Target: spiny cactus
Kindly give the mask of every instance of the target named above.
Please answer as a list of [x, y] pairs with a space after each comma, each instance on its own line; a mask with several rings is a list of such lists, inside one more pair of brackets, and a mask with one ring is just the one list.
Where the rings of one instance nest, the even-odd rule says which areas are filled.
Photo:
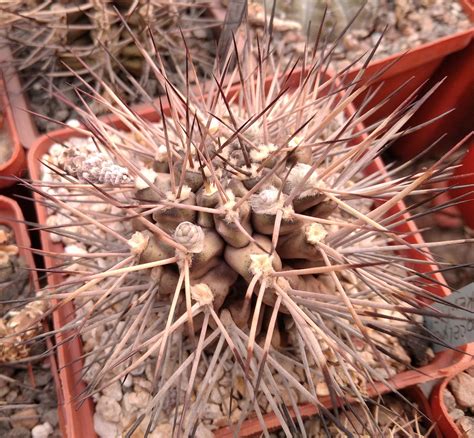
[[448, 155], [425, 171], [410, 177], [397, 178], [397, 166], [390, 169], [391, 178], [373, 163], [429, 95], [387, 117], [362, 137], [357, 128], [364, 116], [350, 112], [350, 102], [366, 88], [340, 87], [337, 78], [326, 78], [325, 71], [332, 48], [323, 45], [320, 57], [308, 51], [301, 63], [306, 69], [296, 74], [297, 63], [285, 66], [272, 57], [270, 44], [249, 41], [244, 51], [234, 54], [237, 66], [229, 72], [229, 55], [222, 73], [216, 67], [213, 82], [183, 89], [171, 85], [163, 66], [155, 63], [142, 44], [136, 45], [165, 90], [167, 98], [153, 103], [160, 121], [153, 123], [137, 115], [103, 82], [112, 103], [90, 89], [91, 95], [117, 116], [126, 131], [99, 119], [85, 109], [79, 110], [89, 128], [77, 130], [88, 137], [53, 145], [46, 157], [42, 180], [27, 185], [40, 195], [51, 216], [47, 229], [67, 247], [57, 268], [68, 275], [54, 293], [44, 291], [45, 296], [62, 300], [52, 310], [74, 299], [77, 316], [61, 330], [75, 334], [94, 333], [99, 339], [94, 348], [86, 343], [87, 396], [125, 379], [133, 371], [154, 361], [148, 372], [153, 384], [146, 408], [136, 414], [136, 424], [127, 426], [130, 434], [144, 419], [152, 430], [175, 403], [173, 435], [190, 436], [202, 420], [210, 394], [225, 369], [231, 378], [230, 406], [234, 389], [238, 387], [242, 402], [238, 418], [227, 417], [237, 434], [244, 420], [254, 414], [266, 433], [263, 414], [269, 410], [277, 416], [287, 437], [304, 431], [299, 405], [307, 402], [320, 410], [322, 420], [334, 422], [343, 432], [350, 433], [335, 413], [324, 408], [321, 397], [328, 396], [333, 402], [358, 399], [367, 417], [356, 420], [373, 422], [370, 431], [378, 428], [364, 400], [375, 381], [393, 388], [388, 378], [411, 362], [396, 338], [430, 339], [430, 333], [421, 326], [420, 315], [437, 313], [421, 305], [424, 300], [443, 301], [425, 288], [439, 281], [429, 271], [420, 276], [413, 267], [426, 264], [415, 256], [431, 246], [462, 243], [458, 241], [427, 244], [413, 242], [411, 233], [398, 231], [408, 219], [405, 210], [393, 210], [406, 195], [424, 192], [426, 182], [444, 180], [450, 173]]

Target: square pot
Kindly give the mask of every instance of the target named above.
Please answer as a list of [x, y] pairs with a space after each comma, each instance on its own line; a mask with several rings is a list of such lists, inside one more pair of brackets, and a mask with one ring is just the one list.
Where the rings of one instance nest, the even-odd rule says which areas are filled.
[[[81, 351], [81, 341], [78, 335], [69, 340], [64, 332], [57, 335], [60, 376], [65, 404], [65, 432], [68, 437], [91, 437], [95, 436], [92, 418], [93, 414], [93, 405], [90, 399], [78, 404], [76, 398], [86, 386], [80, 379], [82, 366]], [[430, 364], [417, 370], [411, 370], [400, 373], [389, 380], [392, 386], [399, 389], [419, 383], [425, 382], [444, 375], [466, 359], [466, 354], [449, 350], [438, 354]], [[63, 142], [72, 137], [85, 136], [70, 128], [52, 132], [46, 136], [41, 136], [29, 152], [28, 162], [31, 178], [40, 181], [41, 173], [39, 161], [55, 142]], [[441, 297], [449, 295], [449, 289], [442, 286], [445, 282], [441, 274], [436, 272], [437, 266], [428, 263], [428, 254], [413, 250], [406, 251], [407, 256], [424, 262], [413, 266], [419, 273], [433, 279], [433, 283], [427, 285], [427, 290]], [[409, 243], [416, 244], [423, 243], [422, 237], [407, 212], [402, 215], [405, 220], [396, 230], [409, 236], [405, 238]], [[74, 313], [74, 304], [70, 302], [54, 311], [54, 324], [56, 329], [61, 329]], [[43, 230], [40, 235], [44, 251], [63, 252], [62, 245], [51, 241], [49, 233]], [[260, 433], [261, 429], [257, 420], [249, 420], [243, 423], [239, 436], [250, 436]], [[160, 116], [152, 106], [142, 106], [134, 112], [150, 122], [157, 122]], [[386, 173], [383, 162], [377, 157], [364, 171], [368, 175], [378, 172]], [[303, 72], [295, 70], [284, 84], [291, 89], [297, 88]], [[45, 224], [47, 219], [47, 211], [44, 205], [38, 202], [36, 206], [39, 224]], [[278, 428], [279, 424], [277, 417], [273, 414], [266, 414], [265, 418], [269, 429]], [[376, 388], [371, 390], [370, 396], [389, 392], [390, 388], [382, 383], [377, 383]], [[390, 215], [406, 211], [405, 203], [399, 202], [386, 214]], [[306, 416], [313, 415], [316, 411], [314, 405], [306, 405], [301, 407], [301, 415]], [[54, 273], [47, 278], [51, 286], [60, 285], [62, 276]], [[361, 134], [353, 141], [358, 142], [368, 136], [363, 132], [364, 128], [361, 124], [355, 132]], [[233, 436], [232, 432], [228, 427], [216, 432], [216, 436]], [[54, 258], [45, 255], [46, 268], [53, 268], [56, 264]], [[126, 129], [115, 117], [111, 116], [108, 121], [119, 129]], [[240, 86], [233, 86], [229, 93], [229, 97], [239, 93]], [[354, 113], [354, 108], [348, 107], [345, 115], [349, 119]], [[325, 82], [337, 87], [337, 80]], [[322, 400], [326, 405], [331, 406], [328, 398]], [[41, 197], [35, 192], [36, 201], [40, 201]], [[271, 77], [264, 85], [269, 86], [271, 82]], [[329, 73], [326, 79], [332, 79]], [[164, 108], [167, 115], [169, 108]]]

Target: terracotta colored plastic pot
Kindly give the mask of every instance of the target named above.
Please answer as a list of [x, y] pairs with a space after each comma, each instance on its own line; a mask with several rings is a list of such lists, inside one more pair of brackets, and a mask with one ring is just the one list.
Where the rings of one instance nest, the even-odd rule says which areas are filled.
[[25, 148], [29, 149], [37, 138], [38, 134], [32, 114], [28, 112], [28, 108], [27, 100], [18, 75], [15, 68], [11, 51], [8, 46], [5, 45], [0, 48], [0, 69], [3, 73], [6, 93], [10, 102], [12, 114], [15, 125], [18, 129], [18, 136], [20, 144]]
[[466, 187], [454, 190], [452, 196], [464, 196], [461, 203], [457, 205], [463, 217], [464, 221], [470, 228], [474, 229], [474, 136], [473, 134], [469, 149], [462, 162], [461, 167], [457, 168], [455, 172], [456, 178], [453, 179], [450, 184], [451, 186], [458, 185], [466, 185]]
[[[433, 74], [447, 56], [453, 53], [458, 52], [468, 46], [473, 36], [473, 29], [441, 38], [435, 41], [416, 47], [404, 54], [399, 53], [370, 63], [360, 80], [360, 84], [370, 84], [372, 89], [364, 92], [355, 99], [355, 106], [360, 107], [369, 93], [379, 86], [382, 87], [365, 107], [368, 109], [373, 108], [390, 96], [389, 100], [366, 119], [365, 124], [370, 125], [384, 118], [391, 113], [411, 95], [414, 91], [425, 83]], [[360, 70], [356, 68], [349, 71], [344, 82], [348, 84], [353, 81]], [[386, 68], [388, 68], [379, 77], [375, 76]], [[431, 99], [427, 106], [434, 105]], [[400, 87], [396, 94], [390, 95]]]
[[0, 188], [7, 187], [16, 183], [16, 180], [12, 177], [16, 176], [20, 176], [26, 168], [26, 157], [22, 146], [20, 143], [16, 126], [13, 117], [9, 100], [4, 87], [4, 82], [0, 73], [0, 142], [5, 142], [7, 146], [11, 146], [11, 154], [7, 160], [0, 164]]
[[[67, 437], [95, 437], [92, 419], [93, 413], [93, 402], [89, 399], [82, 403], [78, 403], [76, 398], [86, 386], [80, 380], [82, 364], [81, 358], [81, 340], [77, 336], [65, 342], [65, 333], [57, 334], [58, 350], [58, 360], [60, 368], [60, 378], [64, 396]], [[467, 359], [465, 354], [452, 351], [447, 351], [436, 355], [433, 362], [417, 371], [411, 370], [399, 374], [390, 380], [391, 385], [398, 389], [445, 376]], [[36, 181], [41, 178], [40, 165], [39, 161], [54, 142], [64, 142], [72, 137], [83, 136], [72, 129], [68, 128], [53, 132], [38, 139], [29, 152], [28, 163], [31, 178]], [[442, 286], [445, 282], [441, 274], [430, 272], [438, 269], [435, 265], [424, 263], [410, 266], [435, 281], [426, 288], [439, 296], [446, 296], [450, 293], [449, 289]], [[405, 213], [406, 221], [395, 230], [408, 236], [406, 240], [417, 245], [423, 242], [422, 238], [413, 222], [409, 220], [409, 215]], [[74, 310], [73, 303], [69, 303], [56, 310], [53, 319], [55, 328], [59, 329], [72, 317]], [[63, 250], [62, 245], [53, 243], [47, 231], [40, 231], [41, 241], [44, 251], [59, 252]], [[261, 433], [261, 429], [257, 420], [248, 420], [243, 425], [239, 436], [250, 436]], [[159, 121], [159, 114], [151, 107], [142, 106], [134, 111], [145, 119], [154, 122]], [[381, 158], [376, 158], [366, 170], [367, 175], [378, 171], [386, 172]], [[39, 224], [46, 223], [47, 215], [46, 206], [37, 201], [36, 205]], [[424, 262], [428, 262], [428, 255], [414, 250], [403, 252], [409, 257]], [[280, 422], [274, 414], [267, 414], [265, 418], [269, 429], [278, 428]], [[301, 72], [294, 72], [286, 83], [290, 89], [297, 86], [301, 77]], [[371, 396], [388, 392], [389, 388], [379, 382], [371, 392]], [[316, 411], [314, 405], [304, 405], [301, 410], [303, 416], [313, 415]], [[51, 274], [47, 277], [51, 286], [58, 285], [61, 281], [61, 275]], [[404, 202], [400, 202], [386, 214], [391, 215], [405, 210]], [[53, 268], [57, 263], [54, 258], [45, 256], [45, 268]], [[126, 129], [115, 117], [110, 116], [108, 121], [120, 129]], [[232, 436], [232, 431], [227, 428], [217, 432], [216, 436]], [[360, 136], [356, 139], [357, 143], [367, 135], [362, 132], [364, 126], [358, 126]], [[229, 94], [233, 95], [239, 92], [239, 86], [232, 88]], [[349, 117], [355, 112], [351, 107], [345, 115]], [[320, 400], [330, 407], [330, 400]], [[35, 200], [40, 201], [40, 196], [35, 193]], [[164, 113], [168, 114], [167, 106]]]
[[[13, 230], [15, 241], [19, 249], [19, 255], [30, 269], [29, 273], [30, 277], [30, 286], [32, 291], [36, 291], [40, 288], [38, 278], [32, 253], [29, 249], [31, 244], [27, 228], [24, 222], [24, 216], [17, 202], [5, 196], [0, 196], [0, 224], [6, 225]], [[62, 406], [62, 392], [60, 388], [58, 369], [55, 356], [50, 354], [49, 358], [50, 368], [55, 383], [56, 393], [59, 405]], [[58, 417], [61, 428], [63, 431], [64, 417], [62, 410], [58, 408]], [[46, 343], [48, 349], [52, 349], [51, 339], [47, 338]]]
[[429, 437], [434, 438], [443, 438], [443, 435], [434, 418], [429, 400], [425, 395], [420, 386], [414, 385], [402, 391], [402, 394], [409, 400], [417, 405], [419, 410], [428, 418], [431, 424], [426, 425], [429, 427], [433, 426], [432, 432], [429, 435]]
[[[461, 438], [465, 437], [450, 416], [444, 401], [444, 392], [448, 385], [451, 379], [464, 370], [474, 366], [474, 361], [471, 361], [464, 364], [462, 368], [457, 370], [449, 376], [436, 385], [431, 394], [430, 400], [433, 418], [437, 423], [439, 428], [445, 437], [454, 438]], [[471, 344], [469, 353], [474, 354], [474, 344]]]
[[428, 90], [442, 79], [444, 81], [427, 102], [422, 105], [406, 125], [414, 127], [434, 119], [442, 114], [453, 111], [432, 123], [399, 139], [391, 148], [392, 152], [398, 157], [407, 160], [417, 155], [444, 135], [443, 141], [434, 150], [447, 150], [458, 142], [473, 129], [472, 118], [474, 111], [474, 38], [466, 48], [450, 55], [445, 59], [426, 85], [420, 94]]

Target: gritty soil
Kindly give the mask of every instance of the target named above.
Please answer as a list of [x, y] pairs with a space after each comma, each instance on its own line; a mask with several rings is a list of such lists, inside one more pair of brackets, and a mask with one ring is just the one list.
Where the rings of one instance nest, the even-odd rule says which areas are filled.
[[461, 431], [463, 437], [471, 438], [474, 437], [474, 366], [454, 377], [449, 383], [443, 395], [445, 405], [451, 418]]
[[[7, 131], [0, 126], [0, 165], [7, 162], [11, 158], [13, 151], [11, 140], [9, 135]], [[0, 117], [1, 119], [1, 114]]]
[[[384, 33], [373, 59], [377, 60], [397, 53], [401, 53], [425, 43], [469, 29], [471, 24], [458, 1], [432, 0], [368, 0], [362, 12], [338, 45], [332, 56], [333, 67], [339, 71], [350, 65], [361, 66], [366, 58], [365, 54], [370, 52]], [[278, 20], [273, 26], [274, 34], [273, 38], [285, 58], [289, 59], [304, 53], [307, 44], [306, 39], [309, 24], [310, 43], [315, 41], [323, 14], [324, 2], [319, 2], [322, 6], [314, 6], [312, 16], [306, 13], [314, 4], [310, 0], [302, 1], [282, 0], [276, 13]], [[362, 2], [355, 0], [340, 0], [330, 3], [323, 32], [327, 33], [328, 40], [333, 40], [356, 13]], [[264, 2], [260, 1], [250, 3], [257, 6], [249, 7], [249, 14], [254, 30], [261, 38], [265, 21], [262, 17], [264, 7], [258, 7]], [[346, 22], [336, 14], [337, 5], [344, 9]], [[335, 26], [332, 34], [330, 34], [333, 25]]]
[[[374, 15], [372, 26], [353, 30], [344, 37], [342, 46], [335, 51], [334, 62], [337, 69], [341, 69], [355, 61], [367, 51], [371, 50], [381, 37], [386, 25], [388, 27], [374, 56], [375, 60], [390, 56], [397, 53], [401, 53], [437, 39], [470, 29], [471, 25], [459, 2], [455, 1], [435, 0], [378, 0], [377, 10], [379, 13]], [[363, 60], [357, 63], [356, 65], [362, 65]]]
[[[57, 402], [53, 378], [48, 361], [43, 359], [35, 359], [30, 364], [28, 361], [0, 362], [0, 436], [7, 438], [35, 437], [39, 438], [48, 436], [52, 438], [61, 436], [58, 429]], [[6, 314], [12, 315], [24, 305], [26, 299], [32, 295], [32, 291], [29, 280], [29, 272], [25, 268], [25, 264], [21, 257], [14, 253], [15, 244], [11, 230], [1, 224], [0, 229], [2, 236], [8, 235], [1, 243], [0, 290], [0, 311], [2, 331], [6, 320]], [[43, 343], [39, 343], [28, 352], [30, 357], [42, 355], [47, 348]], [[45, 430], [48, 434], [44, 435]]]

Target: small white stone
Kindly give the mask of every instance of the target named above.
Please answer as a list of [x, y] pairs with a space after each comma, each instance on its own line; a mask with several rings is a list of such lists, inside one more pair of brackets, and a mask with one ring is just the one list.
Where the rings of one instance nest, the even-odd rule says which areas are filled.
[[133, 376], [141, 376], [145, 371], [145, 364], [140, 364], [139, 366], [133, 369], [130, 373]]
[[218, 418], [222, 416], [222, 413], [220, 408], [219, 405], [213, 403], [209, 403], [206, 408], [204, 413], [203, 414], [203, 418], [206, 419], [213, 420]]
[[103, 394], [107, 396], [116, 401], [120, 401], [121, 400], [123, 396], [122, 389], [120, 384], [121, 383], [117, 381], [107, 386], [103, 389]]
[[195, 436], [201, 438], [213, 438], [214, 436], [213, 432], [207, 428], [207, 427], [202, 424], [198, 424], [200, 425], [197, 427]]
[[133, 380], [132, 376], [128, 374], [122, 383], [123, 387], [126, 388], [131, 388], [133, 384]]
[[117, 438], [121, 437], [117, 424], [107, 421], [97, 413], [95, 413], [93, 418], [94, 422], [94, 427], [95, 431], [100, 438]]
[[64, 249], [64, 252], [67, 254], [73, 254], [77, 255], [73, 257], [73, 259], [77, 259], [78, 257], [78, 255], [82, 254], [87, 255], [87, 251], [83, 246], [71, 244], [72, 245], [66, 245]]
[[52, 145], [51, 146], [49, 149], [49, 155], [53, 157], [58, 157], [63, 153], [65, 149], [62, 145], [56, 143]]
[[53, 431], [53, 429], [51, 425], [47, 422], [45, 422], [45, 423], [37, 425], [31, 430], [32, 438], [47, 438]]
[[123, 408], [129, 413], [133, 413], [145, 408], [146, 408], [148, 403], [151, 398], [149, 394], [143, 391], [134, 392], [126, 393], [123, 398]]
[[65, 123], [69, 126], [73, 128], [79, 128], [81, 124], [80, 123], [77, 119], [70, 119]]
[[99, 397], [96, 407], [96, 412], [103, 417], [106, 421], [110, 421], [116, 423], [118, 423], [120, 420], [121, 409], [119, 403], [115, 400], [111, 398], [106, 396]]
[[[164, 423], [159, 425], [155, 428], [151, 434], [151, 438], [167, 438], [172, 436], [173, 426], [167, 423]], [[197, 437], [201, 435], [196, 435]]]
[[222, 403], [222, 397], [218, 389], [219, 388], [213, 388], [213, 390], [211, 391], [209, 400], [213, 403], [218, 404]]
[[166, 146], [167, 145], [160, 145], [157, 150], [155, 157], [156, 160], [160, 162], [166, 162], [168, 159], [168, 150]]
[[[154, 183], [158, 175], [159, 174], [152, 169], [150, 168], [145, 168], [140, 171], [142, 175], [145, 179], [139, 176], [136, 177], [135, 182], [135, 188], [138, 190], [142, 190], [147, 188], [152, 184]], [[149, 183], [145, 181], [146, 178], [149, 182]]]
[[135, 390], [144, 390], [149, 393], [151, 393], [152, 389], [152, 382], [145, 378], [141, 377], [135, 377], [134, 376], [133, 381], [135, 388]]
[[84, 380], [87, 382], [91, 382], [101, 370], [101, 368], [99, 364], [97, 363], [95, 363], [85, 369], [88, 369], [84, 375]]

